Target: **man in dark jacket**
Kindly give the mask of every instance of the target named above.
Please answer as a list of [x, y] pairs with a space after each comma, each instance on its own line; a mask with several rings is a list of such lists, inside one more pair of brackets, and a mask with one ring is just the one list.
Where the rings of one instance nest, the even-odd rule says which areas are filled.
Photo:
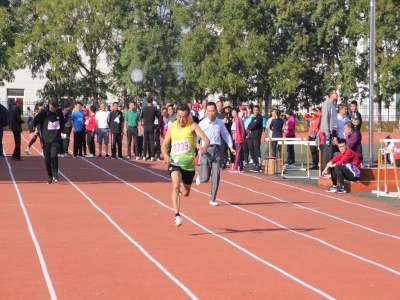
[[255, 105], [253, 108], [254, 117], [247, 127], [247, 129], [250, 133], [248, 141], [249, 148], [254, 164], [254, 168], [250, 171], [255, 172], [261, 172], [261, 158], [260, 143], [263, 127], [263, 117], [259, 114], [260, 110], [259, 106]]
[[[33, 128], [40, 125], [41, 134], [43, 145], [43, 154], [44, 154], [46, 170], [48, 174], [48, 184], [51, 184], [53, 180], [55, 181], [59, 181], [58, 172], [58, 158], [57, 154], [59, 150], [60, 137], [65, 138], [66, 136], [64, 132], [65, 126], [64, 117], [61, 110], [57, 99], [52, 98], [49, 103], [49, 107], [39, 112], [33, 120]], [[34, 133], [32, 131], [31, 138], [32, 138]]]
[[10, 125], [10, 120], [7, 108], [4, 106], [0, 104], [0, 157], [4, 157], [2, 144], [4, 127]]
[[21, 117], [21, 109], [22, 103], [23, 103], [21, 99], [17, 99], [15, 103], [15, 107], [13, 111], [12, 119], [11, 124], [11, 129], [13, 133], [14, 137], [15, 145], [14, 151], [12, 156], [11, 159], [15, 161], [22, 161], [21, 156], [20, 158], [21, 148], [21, 138], [22, 126], [21, 126], [24, 122]]
[[156, 107], [153, 106], [153, 102], [150, 98], [146, 101], [148, 102], [147, 106], [143, 109], [142, 113], [143, 127], [143, 160], [146, 160], [147, 146], [149, 142], [150, 150], [150, 156], [152, 161], [155, 161], [154, 152], [154, 134], [155, 130], [154, 126], [154, 122], [157, 117], [159, 127], [161, 123], [160, 120], [160, 115]]
[[118, 148], [118, 157], [119, 159], [123, 159], [122, 152], [122, 138], [121, 133], [123, 132], [122, 127], [124, 121], [123, 120], [123, 116], [122, 112], [118, 109], [118, 102], [114, 102], [113, 105], [113, 109], [110, 113], [110, 128], [112, 136], [112, 152], [111, 159], [116, 159], [117, 157], [116, 158], [117, 146]]

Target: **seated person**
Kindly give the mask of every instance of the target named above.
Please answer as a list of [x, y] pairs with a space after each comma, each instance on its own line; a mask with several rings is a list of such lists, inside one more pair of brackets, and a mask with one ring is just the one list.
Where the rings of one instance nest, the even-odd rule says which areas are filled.
[[350, 122], [345, 123], [344, 128], [344, 132], [347, 137], [346, 141], [348, 148], [349, 148], [355, 152], [359, 158], [361, 163], [363, 162], [363, 156], [361, 140], [361, 135], [357, 130], [356, 132], [355, 127], [352, 122], [348, 121]]
[[361, 164], [359, 159], [356, 153], [352, 150], [347, 147], [346, 140], [342, 139], [337, 139], [337, 143], [340, 153], [329, 162], [323, 172], [324, 175], [330, 170], [333, 186], [329, 188], [326, 192], [335, 192], [341, 194], [346, 193], [346, 190], [344, 188], [344, 179], [351, 181], [353, 181], [360, 177], [360, 170]]

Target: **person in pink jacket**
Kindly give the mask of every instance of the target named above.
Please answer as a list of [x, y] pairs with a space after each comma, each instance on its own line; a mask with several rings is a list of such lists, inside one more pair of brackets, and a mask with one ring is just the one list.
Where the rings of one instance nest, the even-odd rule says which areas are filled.
[[[284, 136], [287, 138], [294, 138], [295, 136], [295, 120], [294, 115], [292, 110], [288, 109], [286, 112], [287, 121], [285, 126], [284, 129]], [[287, 165], [295, 165], [295, 158], [294, 145], [287, 145], [287, 153], [288, 151], [287, 160]]]
[[235, 158], [234, 167], [229, 172], [236, 173], [240, 173], [244, 172], [244, 166], [243, 161], [244, 163], [243, 145], [246, 139], [246, 133], [243, 120], [239, 115], [238, 108], [233, 108], [231, 114], [232, 112], [232, 130], [231, 128], [233, 142], [235, 143], [236, 154]]

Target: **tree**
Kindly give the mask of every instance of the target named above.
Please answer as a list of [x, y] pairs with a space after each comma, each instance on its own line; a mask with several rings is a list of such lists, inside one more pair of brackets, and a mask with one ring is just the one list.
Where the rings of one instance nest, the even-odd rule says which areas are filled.
[[136, 91], [136, 87], [129, 82], [129, 75], [130, 71], [136, 68], [142, 69], [145, 75], [144, 85], [151, 87], [160, 96], [161, 104], [164, 103], [167, 95], [173, 97], [177, 83], [177, 75], [176, 70], [172, 63], [176, 62], [181, 31], [175, 24], [174, 15], [175, 2], [167, 0], [140, 0], [134, 2], [134, 11], [128, 15], [126, 23], [131, 25], [124, 31], [123, 38], [124, 44], [120, 61], [121, 65], [125, 68], [126, 72], [123, 78], [131, 91]]
[[28, 66], [31, 70], [33, 76], [44, 76], [48, 67], [52, 69], [51, 75], [58, 80], [64, 80], [73, 77], [74, 93], [76, 97], [92, 98], [95, 104], [104, 99], [109, 88], [107, 78], [108, 70], [98, 68], [102, 60], [111, 66], [118, 56], [115, 51], [120, 42], [122, 20], [129, 7], [129, 1], [103, 0], [90, 0], [78, 1], [66, 0], [62, 1], [44, 0], [24, 1], [20, 14], [20, 21], [24, 26], [24, 30], [17, 40], [16, 47], [19, 58], [17, 62], [21, 67]]

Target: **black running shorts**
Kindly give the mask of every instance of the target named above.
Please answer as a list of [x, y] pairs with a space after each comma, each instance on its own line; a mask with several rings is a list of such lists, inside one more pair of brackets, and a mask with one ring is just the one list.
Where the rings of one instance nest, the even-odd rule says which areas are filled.
[[183, 183], [190, 185], [192, 184], [195, 173], [195, 171], [190, 171], [184, 170], [180, 167], [169, 163], [168, 170], [170, 173], [170, 174], [175, 171], [179, 171], [181, 174]]

